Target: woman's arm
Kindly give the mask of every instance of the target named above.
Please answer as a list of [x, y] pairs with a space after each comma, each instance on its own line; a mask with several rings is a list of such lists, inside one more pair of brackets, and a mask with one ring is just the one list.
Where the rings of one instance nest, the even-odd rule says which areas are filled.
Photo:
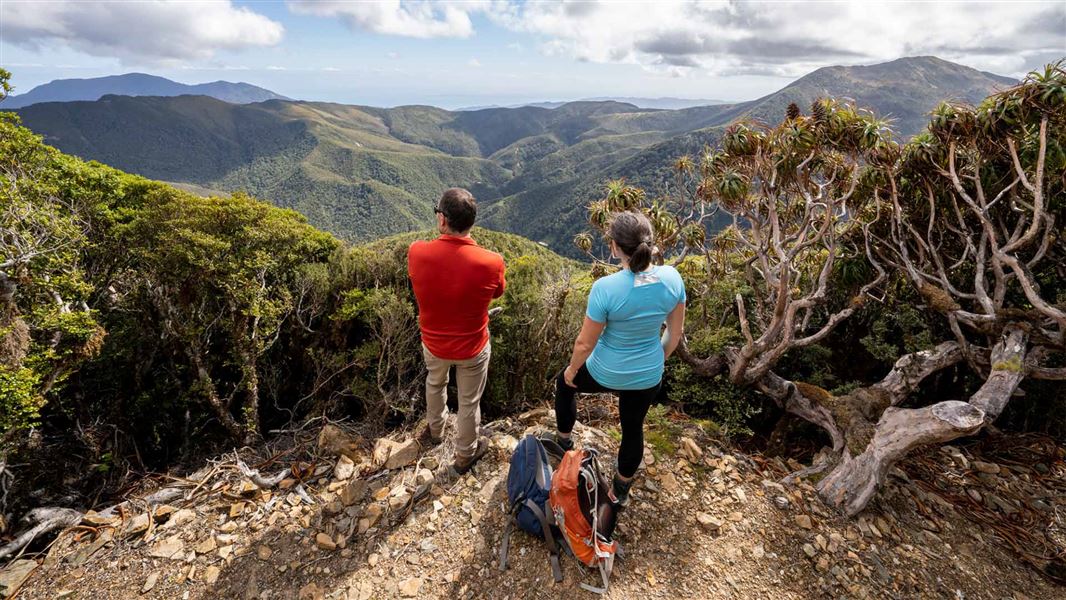
[[661, 341], [664, 353], [664, 360], [669, 358], [676, 349], [680, 342], [684, 334], [685, 308], [684, 302], [680, 302], [667, 316], [666, 325], [666, 330], [663, 335]]
[[577, 337], [570, 362], [564, 373], [564, 379], [568, 385], [575, 388], [574, 381], [576, 374], [592, 352], [607, 323], [600, 323], [586, 316], [581, 329]]

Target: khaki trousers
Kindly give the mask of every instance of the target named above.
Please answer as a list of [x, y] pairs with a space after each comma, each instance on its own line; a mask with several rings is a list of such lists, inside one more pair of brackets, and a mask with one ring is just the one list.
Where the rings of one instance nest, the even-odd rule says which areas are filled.
[[458, 396], [458, 412], [455, 448], [456, 458], [462, 460], [470, 459], [476, 451], [481, 416], [480, 411], [480, 400], [486, 385], [488, 370], [491, 354], [491, 342], [488, 342], [483, 350], [473, 358], [462, 360], [452, 360], [435, 357], [423, 344], [422, 349], [428, 373], [426, 380], [427, 422], [434, 436], [442, 435], [447, 411], [446, 402], [450, 367], [454, 365], [456, 369]]

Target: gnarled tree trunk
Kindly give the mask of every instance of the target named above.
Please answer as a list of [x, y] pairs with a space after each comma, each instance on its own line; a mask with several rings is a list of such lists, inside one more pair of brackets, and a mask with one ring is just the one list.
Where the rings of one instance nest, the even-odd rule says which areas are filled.
[[[993, 349], [991, 355], [992, 368], [984, 384], [967, 402], [946, 401], [918, 409], [901, 409], [894, 406], [907, 396], [903, 392], [878, 418], [866, 445], [860, 449], [850, 442], [863, 433], [856, 430], [867, 424], [860, 420], [848, 427], [849, 445], [844, 450], [840, 462], [818, 485], [818, 490], [824, 501], [840, 509], [850, 516], [862, 511], [882, 485], [889, 470], [911, 450], [932, 443], [942, 443], [974, 433], [997, 418], [1026, 374], [1024, 368], [1028, 334], [1022, 326], [1007, 327], [1003, 336]], [[895, 374], [899, 366], [897, 361], [897, 369], [879, 385], [883, 387], [890, 381], [899, 381]], [[957, 345], [952, 355], [957, 363], [960, 355]], [[941, 362], [934, 361], [929, 368]], [[944, 343], [939, 348], [948, 348]]]
[[917, 446], [943, 442], [976, 432], [983, 426], [985, 413], [969, 403], [958, 401], [946, 401], [919, 409], [903, 409], [892, 407], [886, 409], [866, 450], [856, 458], [846, 458], [818, 484], [819, 493], [826, 502], [840, 508], [849, 516], [861, 511], [881, 487], [890, 468], [909, 451]]

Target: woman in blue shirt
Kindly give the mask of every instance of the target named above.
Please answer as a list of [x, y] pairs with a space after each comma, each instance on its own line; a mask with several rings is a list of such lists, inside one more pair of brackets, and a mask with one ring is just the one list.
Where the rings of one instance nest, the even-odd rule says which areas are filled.
[[608, 232], [613, 257], [621, 261], [622, 270], [595, 282], [590, 292], [585, 319], [576, 341], [569, 365], [557, 378], [556, 405], [558, 440], [565, 450], [574, 445], [570, 437], [577, 416], [576, 393], [610, 392], [618, 394], [622, 436], [613, 488], [618, 499], [625, 505], [632, 481], [643, 455], [643, 423], [648, 409], [659, 393], [665, 361], [675, 350], [683, 334], [686, 295], [682, 278], [673, 266], [651, 266], [654, 234], [649, 220], [641, 213], [623, 212], [613, 215]]

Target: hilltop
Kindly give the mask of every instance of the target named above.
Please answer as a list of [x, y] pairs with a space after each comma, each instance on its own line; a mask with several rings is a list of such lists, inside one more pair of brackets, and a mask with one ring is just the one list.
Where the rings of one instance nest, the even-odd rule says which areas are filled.
[[849, 98], [858, 106], [874, 110], [877, 115], [891, 120], [894, 131], [904, 140], [922, 130], [928, 122], [928, 114], [932, 107], [945, 100], [976, 104], [989, 95], [1017, 84], [1017, 80], [978, 70], [930, 56], [897, 59], [886, 63], [864, 66], [838, 66], [821, 68], [797, 80], [779, 91], [754, 101], [743, 109], [746, 115], [756, 119], [771, 122], [780, 119], [789, 103], [793, 102], [806, 109], [815, 99], [825, 97]]
[[[83, 518], [91, 528], [61, 534], [39, 567], [33, 560], [15, 562], [0, 579], [0, 585], [21, 586], [20, 599], [65, 597], [88, 585], [96, 598], [216, 598], [342, 600], [381, 598], [558, 598], [584, 595], [578, 584], [595, 580], [566, 555], [562, 560], [564, 582], [553, 584], [543, 543], [517, 530], [513, 536], [508, 571], [498, 570], [498, 552], [505, 521], [508, 458], [519, 437], [551, 428], [552, 411], [540, 408], [484, 426], [493, 443], [489, 453], [469, 475], [443, 488], [434, 484], [430, 470], [450, 456], [449, 443], [424, 453], [402, 451], [403, 457], [382, 461], [379, 448], [412, 444], [402, 431], [383, 441], [364, 437], [365, 430], [338, 423], [296, 432], [241, 458], [262, 470], [264, 481], [256, 485], [231, 453], [159, 490], [144, 489], [139, 498], [159, 497], [172, 490], [168, 500], [143, 503], [131, 498], [122, 516], [90, 513]], [[855, 521], [827, 513], [807, 480], [781, 480], [794, 466], [780, 459], [746, 454], [709, 436], [699, 423], [656, 412], [650, 422], [642, 476], [617, 529], [627, 556], [616, 564], [607, 598], [755, 598], [773, 594], [781, 599], [945, 597], [996, 600], [1051, 600], [1061, 592], [1023, 561], [1025, 549], [1010, 550], [1013, 540], [1039, 540], [1044, 527], [1062, 527], [1054, 512], [1066, 508], [1061, 480], [1015, 462], [1030, 446], [948, 446], [907, 459], [882, 500]], [[616, 448], [617, 419], [612, 398], [587, 400], [588, 421], [575, 430], [578, 445], [600, 449], [606, 462]], [[1032, 456], [1061, 475], [1060, 448]], [[1010, 524], [1010, 515], [1027, 514], [1028, 525]], [[992, 519], [996, 529], [975, 526]]]
[[551, 109], [532, 106], [454, 112], [430, 106], [373, 107], [273, 100], [240, 106], [205, 97], [106, 97], [94, 102], [41, 103], [18, 110], [25, 124], [61, 150], [152, 178], [196, 186], [186, 189], [243, 190], [306, 214], [312, 224], [355, 242], [428, 226], [432, 221], [431, 204], [443, 188], [456, 185], [470, 188], [480, 200], [485, 225], [544, 242], [559, 253], [577, 256], [570, 239], [583, 227], [585, 204], [600, 195], [605, 180], [623, 177], [657, 195], [669, 190], [674, 179], [669, 167], [676, 158], [715, 144], [726, 125], [741, 118], [778, 121], [791, 101], [806, 109], [817, 96], [847, 97], [892, 120], [900, 139], [919, 132], [929, 111], [944, 98], [976, 103], [1011, 80], [931, 57], [917, 57], [864, 67], [828, 67], [814, 72], [775, 93], [750, 102], [661, 110], [615, 101], [574, 101]]
[[266, 89], [246, 83], [222, 81], [190, 85], [177, 82], [162, 77], [139, 73], [130, 73], [121, 75], [81, 79], [61, 79], [37, 86], [25, 93], [9, 96], [0, 105], [2, 109], [14, 109], [45, 102], [96, 101], [106, 95], [151, 96], [202, 95], [233, 103], [252, 103], [275, 99], [288, 100], [286, 97]]

